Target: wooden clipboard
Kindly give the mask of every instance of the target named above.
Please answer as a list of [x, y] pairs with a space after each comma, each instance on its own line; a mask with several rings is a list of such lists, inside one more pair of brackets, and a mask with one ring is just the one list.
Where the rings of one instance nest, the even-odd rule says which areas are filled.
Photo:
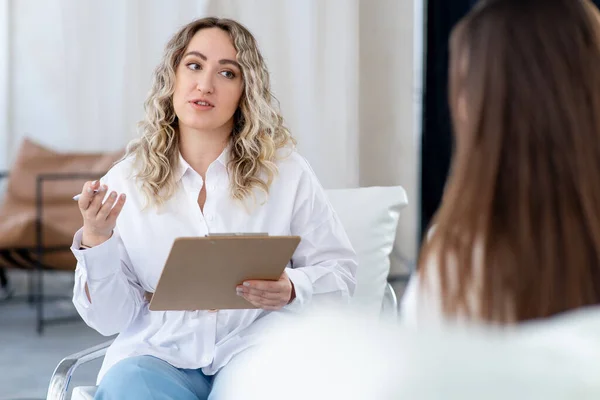
[[279, 280], [301, 240], [299, 236], [276, 236], [260, 235], [220, 234], [220, 235], [201, 237], [183, 237], [175, 239], [149, 306], [150, 311], [189, 310], [252, 309], [257, 308], [236, 293], [236, 287], [246, 280], [256, 279], [261, 280]]

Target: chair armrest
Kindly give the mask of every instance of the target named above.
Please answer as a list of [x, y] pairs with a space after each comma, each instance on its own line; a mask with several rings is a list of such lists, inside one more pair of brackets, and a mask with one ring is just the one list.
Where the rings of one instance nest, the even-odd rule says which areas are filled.
[[[39, 210], [42, 206], [43, 202], [43, 187], [46, 181], [58, 181], [81, 180], [85, 180], [98, 179], [102, 177], [106, 172], [106, 171], [102, 172], [70, 172], [48, 173], [38, 174], [36, 178], [36, 203], [38, 207], [38, 216], [40, 215], [41, 211]], [[78, 193], [73, 193], [74, 195]]]
[[398, 311], [399, 305], [397, 296], [393, 287], [390, 283], [387, 283], [385, 288], [381, 311], [383, 315], [393, 317], [398, 317]]
[[98, 345], [68, 356], [63, 359], [57, 366], [51, 378], [46, 399], [49, 400], [65, 400], [71, 378], [76, 368], [87, 362], [103, 357], [106, 352], [108, 347], [112, 344], [113, 340], [111, 340]]
[[[103, 172], [96, 172], [82, 173], [78, 172], [66, 173], [53, 173], [41, 174], [37, 176], [38, 185], [41, 185], [44, 181], [53, 180], [57, 181], [64, 180], [70, 180], [93, 179], [97, 179], [102, 176], [107, 172], [105, 171]], [[2, 180], [9, 177], [11, 171], [0, 171], [0, 180]]]

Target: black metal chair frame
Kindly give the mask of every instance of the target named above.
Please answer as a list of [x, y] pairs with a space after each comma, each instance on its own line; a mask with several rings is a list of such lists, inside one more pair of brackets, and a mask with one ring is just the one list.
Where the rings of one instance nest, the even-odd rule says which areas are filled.
[[[36, 235], [34, 248], [26, 247], [0, 250], [0, 256], [9, 264], [17, 268], [25, 270], [28, 276], [27, 301], [36, 307], [36, 330], [38, 334], [42, 334], [46, 325], [62, 323], [79, 319], [78, 315], [45, 319], [44, 314], [44, 301], [52, 301], [70, 299], [70, 296], [51, 296], [44, 293], [43, 275], [45, 271], [53, 271], [51, 267], [43, 263], [44, 254], [60, 251], [68, 250], [70, 246], [45, 246], [43, 237], [44, 193], [44, 184], [51, 181], [78, 180], [87, 180], [98, 179], [105, 173], [101, 173], [51, 173], [39, 174], [36, 178], [35, 202], [36, 206]], [[0, 180], [9, 177], [10, 171], [0, 172]], [[15, 258], [13, 254], [18, 255], [25, 263]], [[32, 253], [36, 255], [35, 259], [31, 257]]]

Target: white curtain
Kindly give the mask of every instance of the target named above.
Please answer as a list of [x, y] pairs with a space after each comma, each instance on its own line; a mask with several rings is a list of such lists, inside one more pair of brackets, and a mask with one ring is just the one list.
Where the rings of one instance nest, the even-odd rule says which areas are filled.
[[0, 0], [0, 150], [0, 170], [6, 170], [9, 164], [8, 155], [8, 142], [10, 125], [9, 121], [10, 113], [10, 61], [10, 33], [11, 29], [10, 18], [10, 8], [9, 0]]
[[[11, 82], [0, 95], [0, 143], [3, 149], [0, 159], [10, 165], [12, 154], [25, 134], [57, 150], [74, 151], [118, 150], [136, 135], [135, 124], [142, 116], [142, 104], [150, 84], [151, 74], [169, 37], [179, 27], [197, 17], [215, 15], [235, 18], [244, 24], [256, 35], [271, 72], [273, 87], [288, 125], [299, 142], [299, 150], [308, 158], [324, 186], [330, 188], [402, 184], [409, 193], [410, 206], [402, 216], [396, 255], [414, 259], [416, 246], [417, 214], [418, 137], [415, 133], [415, 94], [413, 66], [413, 7], [412, 0], [133, 0], [106, 0], [93, 2], [77, 0], [4, 0], [10, 13], [10, 24], [0, 24], [0, 41], [5, 38], [6, 46], [0, 43], [0, 60], [4, 60], [3, 48], [10, 50], [10, 65], [0, 65], [0, 82]], [[400, 272], [403, 266], [397, 261], [393, 272]]]

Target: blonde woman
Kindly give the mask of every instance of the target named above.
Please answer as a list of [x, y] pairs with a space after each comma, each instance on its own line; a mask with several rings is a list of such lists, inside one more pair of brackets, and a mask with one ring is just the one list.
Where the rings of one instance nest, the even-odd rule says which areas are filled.
[[[193, 22], [182, 28], [168, 43], [162, 60], [155, 72], [152, 89], [145, 104], [146, 116], [141, 125], [142, 137], [131, 143], [124, 159], [113, 167], [100, 182], [85, 183], [79, 203], [84, 225], [75, 235], [72, 249], [78, 261], [73, 301], [85, 322], [103, 335], [119, 334], [106, 356], [98, 378], [98, 399], [147, 399], [152, 398], [207, 399], [218, 391], [218, 373], [261, 338], [261, 329], [286, 313], [300, 312], [316, 298], [349, 299], [355, 287], [356, 257], [342, 226], [309, 165], [294, 149], [294, 142], [272, 100], [268, 72], [253, 36], [239, 23], [228, 19], [204, 18]], [[276, 235], [298, 235], [303, 239], [279, 282], [253, 281], [234, 290], [260, 309], [208, 311], [149, 312], [147, 295], [154, 291], [173, 240], [180, 236], [200, 236], [219, 232], [265, 232]]]

